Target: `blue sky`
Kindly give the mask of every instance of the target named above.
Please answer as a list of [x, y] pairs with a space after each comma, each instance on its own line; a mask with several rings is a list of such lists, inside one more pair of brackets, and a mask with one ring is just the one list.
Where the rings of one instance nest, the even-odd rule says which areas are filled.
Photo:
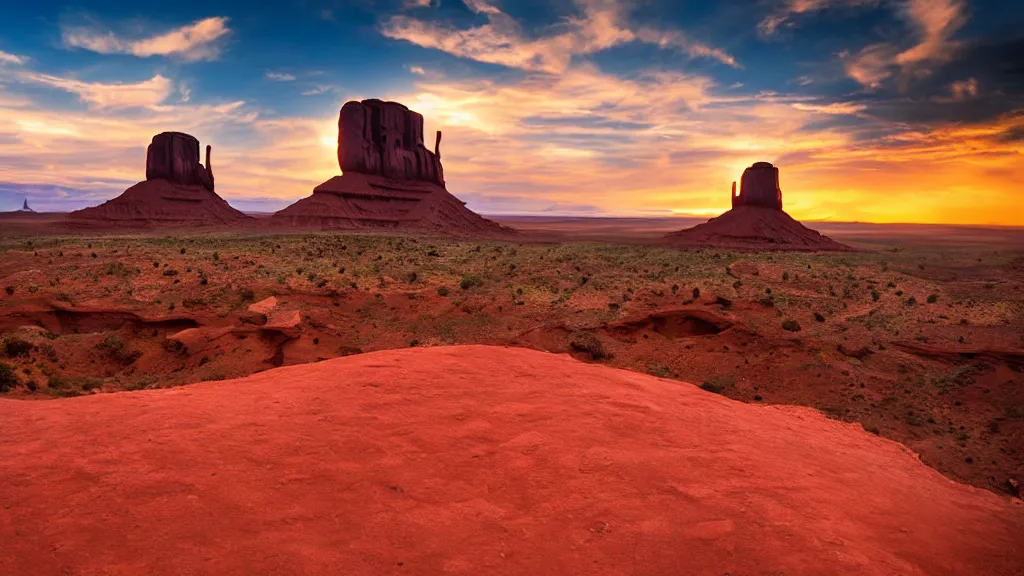
[[1019, 192], [1024, 121], [1024, 3], [994, 0], [757, 0], [732, 2], [576, 0], [354, 0], [280, 3], [227, 2], [142, 4], [135, 2], [24, 2], [6, 9], [0, 28], [0, 209], [18, 208], [25, 197], [38, 209], [70, 210], [109, 199], [143, 177], [145, 148], [154, 133], [184, 130], [213, 145], [218, 191], [234, 205], [248, 210], [275, 210], [309, 194], [315, 185], [339, 172], [334, 153], [338, 109], [346, 100], [377, 97], [397, 100], [426, 115], [427, 130], [444, 129], [443, 154], [449, 189], [479, 211], [490, 213], [621, 215], [715, 214], [728, 206], [729, 187], [745, 166], [762, 159], [779, 164], [786, 207], [797, 217], [845, 220], [1024, 224], [1024, 207]]

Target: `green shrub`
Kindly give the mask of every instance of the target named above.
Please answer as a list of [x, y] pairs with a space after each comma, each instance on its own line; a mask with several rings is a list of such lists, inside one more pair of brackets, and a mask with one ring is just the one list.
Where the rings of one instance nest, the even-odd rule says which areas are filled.
[[468, 290], [474, 287], [478, 287], [483, 285], [483, 280], [478, 277], [472, 276], [466, 276], [461, 280], [460, 285], [461, 289]]
[[6, 393], [20, 384], [13, 368], [5, 363], [0, 363], [0, 393]]
[[732, 377], [724, 376], [710, 378], [704, 381], [699, 387], [703, 390], [717, 394], [721, 394], [728, 388], [735, 386], [735, 381]]
[[446, 297], [449, 293], [449, 289], [444, 286], [442, 286], [437, 288], [437, 294], [442, 297]]
[[9, 357], [28, 357], [34, 347], [32, 343], [15, 336], [9, 336], [3, 339], [3, 346], [5, 355]]
[[932, 304], [936, 303], [938, 299], [938, 295], [934, 294], [932, 294], [927, 297], [927, 303]]
[[575, 336], [569, 345], [573, 351], [588, 355], [593, 360], [599, 360], [611, 357], [606, 350], [601, 342], [594, 336], [588, 333], [582, 333]]

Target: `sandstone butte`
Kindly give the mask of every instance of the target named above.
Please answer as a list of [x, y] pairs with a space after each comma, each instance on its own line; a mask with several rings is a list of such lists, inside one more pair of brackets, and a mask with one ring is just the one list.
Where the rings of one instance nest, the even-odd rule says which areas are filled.
[[684, 247], [692, 246], [768, 250], [833, 251], [846, 251], [852, 249], [804, 226], [783, 211], [782, 191], [779, 185], [779, 169], [768, 162], [758, 162], [745, 169], [741, 178], [740, 194], [736, 195], [736, 182], [732, 186], [731, 209], [723, 214], [695, 227], [667, 234], [663, 240], [667, 244]]
[[129, 188], [119, 196], [100, 205], [73, 212], [69, 215], [71, 224], [129, 226], [168, 225], [227, 225], [243, 223], [252, 219], [231, 206], [216, 193], [211, 160], [211, 146], [206, 146], [206, 166], [199, 162], [199, 141], [193, 136], [178, 132], [165, 132], [154, 136], [147, 150], [146, 179]]
[[344, 105], [339, 113], [337, 157], [342, 173], [317, 186], [311, 195], [274, 214], [270, 221], [278, 226], [329, 229], [367, 229], [428, 232], [459, 236], [507, 237], [515, 235], [514, 231], [482, 217], [468, 209], [463, 202], [447, 191], [440, 153], [441, 132], [437, 131], [433, 152], [424, 146], [423, 116], [398, 103], [371, 99], [360, 102], [350, 101]]
[[707, 392], [695, 386], [524, 349], [462, 346], [377, 352], [276, 369], [235, 380], [42, 402], [0, 399], [0, 574], [264, 574], [757, 575], [1019, 575], [1024, 565], [1024, 507], [1020, 501], [951, 481], [923, 464], [903, 446], [803, 407], [747, 405]]

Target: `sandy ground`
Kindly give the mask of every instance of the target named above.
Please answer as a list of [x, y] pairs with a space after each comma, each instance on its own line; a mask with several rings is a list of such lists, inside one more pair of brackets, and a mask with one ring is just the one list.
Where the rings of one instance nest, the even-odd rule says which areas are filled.
[[1004, 494], [1016, 494], [1024, 472], [1024, 252], [1007, 245], [919, 247], [916, 236], [900, 236], [901, 242], [849, 254], [748, 253], [719, 250], [684, 251], [640, 244], [504, 242], [328, 233], [276, 234], [190, 230], [126, 234], [0, 237], [0, 394], [28, 401], [164, 387], [235, 378], [272, 368], [379, 350], [460, 344], [512, 345], [546, 351], [696, 384], [742, 402], [809, 406], [907, 446], [947, 477]]
[[1024, 563], [1024, 505], [1019, 501], [952, 482], [927, 467], [902, 446], [804, 408], [746, 405], [676, 381], [579, 362], [563, 355], [497, 347], [461, 346], [380, 352], [273, 370], [242, 379], [177, 388], [39, 402], [0, 399], [0, 542], [0, 573], [7, 574], [729, 574], [1014, 575]]

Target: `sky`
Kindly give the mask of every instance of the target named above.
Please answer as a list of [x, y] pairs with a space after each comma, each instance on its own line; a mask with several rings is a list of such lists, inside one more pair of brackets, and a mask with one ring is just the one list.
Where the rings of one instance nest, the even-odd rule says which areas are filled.
[[1024, 225], [1024, 2], [996, 0], [502, 0], [323, 0], [167, 2], [93, 1], [81, 4], [36, 0], [6, 6], [0, 25], [0, 210], [19, 209], [25, 197], [35, 210], [64, 211], [99, 204], [144, 178], [146, 146], [159, 131], [183, 131], [211, 146], [218, 193], [243, 211], [274, 211], [308, 195], [316, 185], [340, 173], [336, 153], [338, 109], [348, 100], [379, 98], [398, 101], [425, 115], [428, 142], [434, 130], [443, 130], [442, 154], [448, 189], [479, 213], [612, 216], [716, 215], [729, 207], [731, 183], [754, 161], [770, 161], [779, 167], [785, 208], [800, 220]]

